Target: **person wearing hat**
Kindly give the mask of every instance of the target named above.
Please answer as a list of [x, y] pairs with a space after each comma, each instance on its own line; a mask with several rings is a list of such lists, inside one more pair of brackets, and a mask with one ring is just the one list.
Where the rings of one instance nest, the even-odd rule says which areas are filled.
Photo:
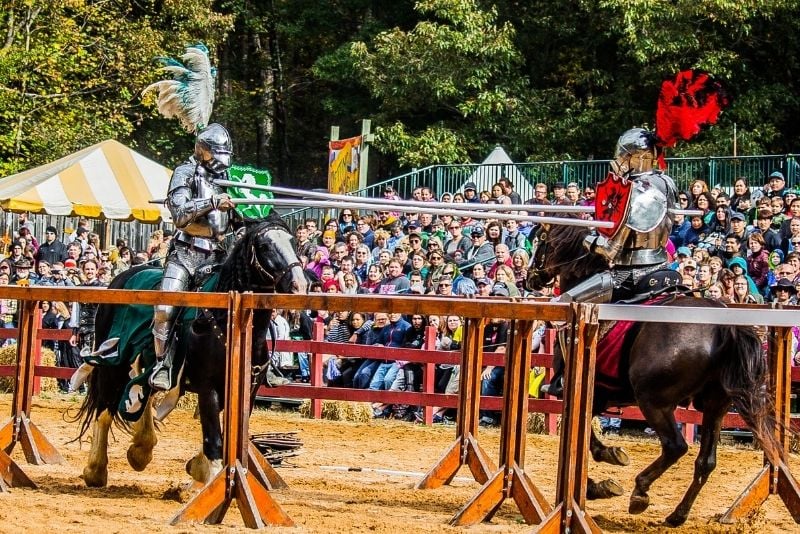
[[558, 204], [566, 200], [566, 184], [563, 182], [556, 182], [553, 186], [552, 190], [553, 196], [553, 204]]
[[477, 192], [477, 185], [473, 182], [467, 182], [464, 187], [464, 198], [467, 203], [479, 203], [480, 201]]
[[11, 281], [12, 286], [14, 284], [22, 286], [29, 285], [35, 285], [38, 279], [38, 278], [35, 274], [31, 272], [32, 266], [31, 261], [27, 258], [24, 257], [14, 262], [15, 273]]
[[472, 241], [472, 245], [458, 264], [459, 268], [466, 273], [470, 273], [473, 265], [480, 263], [487, 267], [494, 261], [494, 250], [492, 244], [486, 241], [485, 231], [482, 225], [476, 225], [472, 227], [470, 234]]
[[492, 287], [490, 292], [490, 296], [495, 296], [508, 297], [510, 296], [510, 292], [509, 288], [505, 282], [496, 282]]
[[747, 256], [750, 232], [746, 226], [746, 217], [743, 213], [733, 211], [730, 216], [730, 230], [726, 236], [732, 234], [738, 237], [741, 245], [740, 249], [743, 256]]
[[45, 261], [52, 265], [55, 262], [63, 262], [67, 257], [67, 248], [65, 244], [57, 239], [58, 235], [57, 230], [54, 226], [47, 226], [45, 232], [45, 239], [40, 245], [35, 255], [36, 262]]
[[788, 278], [779, 278], [770, 288], [773, 298], [773, 303], [784, 305], [797, 305], [797, 290], [793, 283]]
[[770, 198], [777, 197], [783, 197], [785, 190], [785, 178], [782, 172], [778, 170], [774, 170], [769, 176], [769, 185], [770, 189], [768, 195]]
[[475, 280], [475, 284], [477, 288], [477, 296], [490, 296], [493, 284], [491, 280], [487, 277], [482, 277]]

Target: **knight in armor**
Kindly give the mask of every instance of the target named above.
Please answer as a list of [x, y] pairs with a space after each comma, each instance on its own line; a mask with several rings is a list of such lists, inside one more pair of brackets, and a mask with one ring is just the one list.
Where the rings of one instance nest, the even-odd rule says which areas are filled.
[[657, 156], [656, 138], [653, 133], [641, 128], [635, 128], [625, 132], [618, 140], [614, 159], [611, 163], [612, 171], [617, 179], [630, 182], [630, 192], [623, 218], [609, 236], [594, 232], [585, 238], [584, 245], [586, 249], [605, 258], [613, 268], [590, 278], [561, 295], [561, 300], [600, 303], [623, 300], [648, 290], [649, 285], [640, 288], [641, 281], [651, 283], [651, 273], [667, 268], [666, 244], [672, 229], [673, 221], [670, 210], [677, 207], [677, 191], [673, 179], [654, 167]]
[[[559, 301], [603, 303], [625, 300], [639, 294], [646, 294], [663, 287], [679, 285], [681, 281], [679, 275], [668, 268], [666, 246], [673, 224], [671, 209], [677, 207], [677, 191], [673, 179], [655, 167], [658, 151], [655, 134], [640, 127], [623, 132], [616, 145], [615, 158], [611, 163], [613, 175], [609, 179], [621, 181], [623, 191], [628, 191], [627, 205], [624, 198], [615, 208], [624, 209], [622, 218], [607, 236], [596, 231], [587, 236], [583, 244], [588, 251], [602, 256], [609, 262], [610, 270], [592, 276], [560, 295]], [[561, 397], [562, 390], [563, 360], [559, 356], [554, 363], [555, 373], [550, 384], [542, 386], [542, 392]], [[605, 207], [597, 205], [598, 214]]]
[[[225, 256], [224, 239], [231, 225], [234, 205], [222, 187], [213, 184], [215, 179], [227, 180], [232, 157], [232, 143], [228, 131], [220, 124], [211, 124], [197, 135], [194, 153], [189, 159], [176, 168], [170, 181], [166, 202], [177, 230], [174, 236], [166, 259], [161, 287], [161, 291], [184, 291], [194, 289], [193, 282], [199, 268], [221, 263]], [[170, 390], [174, 381], [172, 363], [175, 347], [174, 323], [178, 308], [170, 305], [157, 305], [154, 309], [153, 335], [157, 362], [150, 379], [150, 385], [157, 390]]]

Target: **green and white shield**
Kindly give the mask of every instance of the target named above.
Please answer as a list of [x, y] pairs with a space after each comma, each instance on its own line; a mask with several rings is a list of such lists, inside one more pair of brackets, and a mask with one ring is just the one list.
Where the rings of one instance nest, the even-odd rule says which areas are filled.
[[[267, 170], [263, 169], [258, 169], [248, 166], [240, 166], [234, 165], [229, 169], [230, 180], [252, 185], [271, 185], [271, 176]], [[245, 220], [261, 220], [267, 217], [272, 209], [272, 205], [254, 205], [240, 204], [236, 206], [236, 210]], [[253, 190], [248, 188], [228, 187], [227, 191], [231, 198], [238, 199], [251, 199], [258, 200], [273, 199], [272, 193]]]

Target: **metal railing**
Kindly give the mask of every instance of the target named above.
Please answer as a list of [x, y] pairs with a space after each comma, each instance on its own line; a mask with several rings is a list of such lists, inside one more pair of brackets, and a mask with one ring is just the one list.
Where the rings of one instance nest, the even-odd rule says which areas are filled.
[[[554, 161], [507, 164], [476, 164], [434, 165], [409, 172], [368, 186], [351, 194], [358, 197], [381, 198], [383, 189], [390, 184], [401, 198], [410, 198], [413, 190], [420, 186], [430, 186], [438, 197], [445, 192], [453, 193], [462, 190], [465, 183], [469, 181], [475, 182], [479, 190], [491, 190], [491, 186], [503, 177], [509, 177], [524, 201], [531, 197], [535, 183], [545, 183], [551, 188], [557, 182], [575, 182], [581, 187], [595, 184], [604, 178], [609, 170], [609, 160], [586, 160], [582, 161]], [[796, 187], [800, 179], [800, 167], [797, 154], [783, 155], [734, 156], [682, 158], [667, 158], [667, 172], [675, 181], [680, 190], [686, 190], [695, 179], [702, 179], [711, 187], [718, 186], [730, 193], [737, 178], [745, 176], [752, 189], [760, 187], [768, 181], [769, 174], [778, 169], [784, 174], [788, 186]], [[332, 211], [315, 208], [307, 208], [289, 212], [283, 216], [292, 228], [304, 220], [310, 218], [318, 221], [321, 226], [328, 217], [336, 217]]]

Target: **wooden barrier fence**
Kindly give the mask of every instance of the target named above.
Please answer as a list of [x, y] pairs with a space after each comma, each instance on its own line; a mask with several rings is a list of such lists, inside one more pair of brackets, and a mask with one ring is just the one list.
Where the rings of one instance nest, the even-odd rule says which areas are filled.
[[[468, 324], [460, 362], [462, 368], [455, 442], [421, 482], [420, 489], [448, 483], [460, 466], [466, 463], [483, 487], [453, 518], [453, 524], [466, 525], [489, 519], [506, 499], [513, 498], [527, 523], [537, 523], [539, 532], [600, 532], [595, 522], [584, 512], [595, 353], [599, 319], [614, 318], [615, 305], [604, 318], [597, 305], [512, 302], [497, 300], [434, 299], [411, 297], [400, 299], [382, 296], [213, 294], [171, 293], [135, 292], [136, 303], [150, 305], [158, 303], [204, 307], [226, 307], [229, 312], [223, 471], [177, 514], [172, 523], [195, 520], [219, 524], [234, 498], [247, 527], [293, 524], [267, 491], [283, 482], [266, 462], [261, 462], [249, 441], [249, 416], [249, 381], [252, 314], [257, 308], [382, 310], [398, 313], [438, 313], [465, 316]], [[556, 500], [552, 508], [524, 470], [531, 335], [536, 320], [567, 323], [565, 388], [571, 392], [563, 406]], [[24, 301], [21, 307], [12, 419], [0, 432], [6, 452], [17, 441], [28, 440], [28, 446], [52, 447], [35, 428], [29, 417], [35, 372], [33, 356], [39, 342], [36, 303], [41, 299], [92, 302], [128, 303], [132, 295], [125, 291], [8, 287], [0, 290], [0, 298], [14, 298]], [[480, 402], [480, 371], [483, 363], [482, 332], [487, 317], [511, 318], [511, 328], [504, 357], [506, 369], [499, 463], [493, 464], [479, 444], [477, 418]], [[766, 458], [763, 470], [726, 515], [730, 520], [752, 512], [771, 494], [779, 495], [796, 521], [800, 522], [800, 490], [786, 464], [772, 465]], [[788, 423], [790, 361], [788, 354], [788, 327], [794, 315], [783, 314], [779, 329], [772, 329], [770, 359], [777, 420]], [[0, 450], [0, 474], [7, 485], [34, 486], [7, 453]], [[647, 321], [653, 310], [626, 308], [624, 314], [641, 313], [635, 319]], [[730, 310], [715, 310], [727, 324], [740, 324]], [[776, 437], [788, 448], [786, 426], [776, 429]]]

